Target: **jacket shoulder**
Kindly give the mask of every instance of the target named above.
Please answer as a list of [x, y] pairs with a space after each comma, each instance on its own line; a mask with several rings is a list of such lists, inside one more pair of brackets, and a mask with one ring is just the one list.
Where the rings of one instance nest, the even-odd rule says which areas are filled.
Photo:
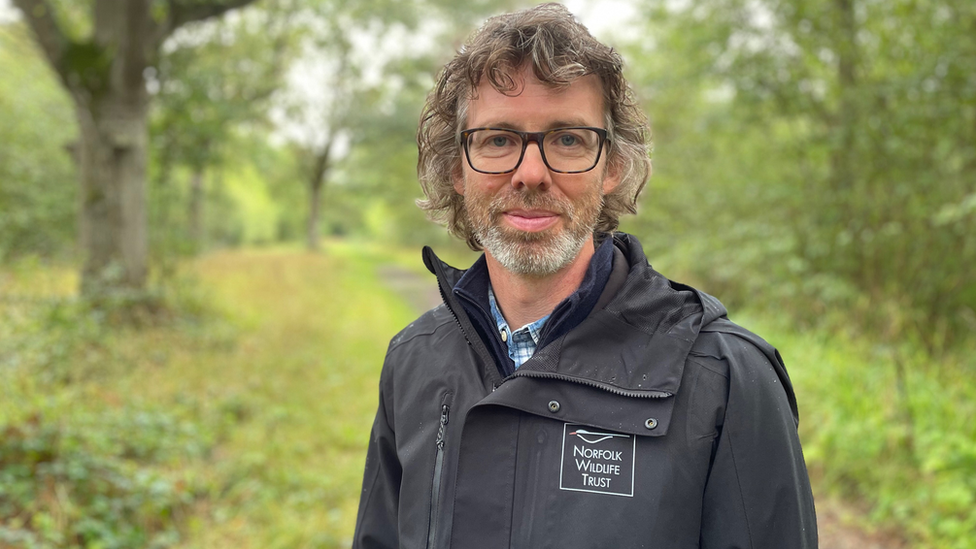
[[734, 364], [738, 367], [745, 367], [756, 362], [768, 362], [768, 356], [776, 353], [775, 348], [758, 335], [725, 318], [721, 318], [708, 324], [702, 328], [690, 352], [692, 356], [720, 361], [726, 364], [726, 377], [729, 365]]
[[399, 348], [413, 342], [434, 336], [439, 331], [443, 330], [445, 326], [452, 326], [454, 322], [452, 314], [442, 302], [440, 305], [428, 311], [407, 326], [391, 339], [387, 353], [389, 355]]
[[689, 355], [707, 364], [714, 370], [737, 383], [757, 387], [767, 386], [773, 393], [784, 395], [795, 423], [799, 423], [796, 400], [792, 384], [779, 351], [761, 337], [723, 316], [703, 327]]

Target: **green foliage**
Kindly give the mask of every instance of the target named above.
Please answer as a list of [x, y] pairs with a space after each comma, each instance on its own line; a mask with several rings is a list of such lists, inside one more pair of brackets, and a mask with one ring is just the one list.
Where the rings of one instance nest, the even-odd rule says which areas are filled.
[[[192, 424], [178, 422], [165, 412], [133, 409], [122, 409], [100, 414], [82, 413], [51, 420], [39, 414], [14, 422], [5, 420], [0, 441], [0, 541], [6, 547], [42, 548], [95, 547], [126, 549], [134, 547], [170, 547], [180, 539], [176, 519], [194, 499], [191, 487], [178, 471], [166, 470], [166, 465], [198, 453], [204, 447]], [[64, 415], [65, 409], [55, 414]]]
[[154, 199], [150, 205], [151, 235], [155, 263], [167, 273], [180, 258], [214, 245], [233, 245], [274, 239], [277, 235], [266, 226], [275, 224], [279, 205], [271, 205], [267, 196], [267, 181], [279, 181], [282, 170], [264, 167], [254, 172], [252, 153], [265, 157], [273, 153], [262, 133], [269, 98], [277, 87], [296, 31], [289, 24], [289, 13], [280, 2], [268, 2], [233, 17], [192, 25], [180, 30], [164, 47], [150, 84], [156, 95], [151, 120], [152, 175], [150, 179]]
[[821, 319], [824, 310], [852, 310], [865, 332], [921, 340], [934, 352], [965, 342], [973, 326], [976, 286], [967, 266], [976, 262], [976, 218], [967, 206], [975, 173], [976, 87], [971, 68], [976, 62], [973, 3], [952, 0], [867, 2], [721, 0], [676, 6], [665, 2], [648, 2], [652, 41], [629, 49], [637, 63], [638, 83], [650, 103], [657, 132], [658, 181], [651, 186], [654, 213], [640, 229], [654, 234], [681, 225], [694, 240], [706, 236], [711, 248], [728, 251], [705, 256], [697, 271], [740, 299], [754, 301], [758, 290], [774, 282], [803, 303], [799, 320]]
[[246, 125], [253, 129], [261, 127], [268, 99], [279, 84], [284, 60], [288, 55], [292, 38], [283, 13], [271, 8], [265, 10], [252, 9], [236, 19], [201, 23], [182, 30], [165, 45], [154, 73], [153, 85], [156, 92], [152, 122], [153, 147], [161, 166], [157, 174], [158, 179], [166, 179], [170, 166], [175, 163], [197, 170], [221, 164], [224, 157], [233, 155], [228, 142], [235, 125]]
[[71, 42], [67, 44], [58, 64], [59, 72], [63, 73], [72, 86], [79, 86], [95, 96], [101, 95], [108, 89], [113, 56], [103, 47], [91, 41], [85, 42]]
[[[329, 244], [324, 255], [273, 250], [210, 254], [198, 263], [199, 293], [187, 279], [176, 285], [182, 294], [166, 298], [173, 312], [168, 320], [143, 323], [138, 330], [111, 314], [99, 314], [64, 297], [73, 285], [62, 269], [27, 260], [0, 272], [0, 425], [0, 547], [172, 547], [347, 547], [358, 498], [367, 433], [375, 408], [375, 386], [387, 339], [410, 320], [412, 312], [378, 283], [375, 272], [388, 253], [366, 247]], [[60, 340], [66, 342], [60, 358], [46, 351]]]
[[976, 84], [970, 68], [976, 64], [973, 3], [950, 0], [873, 2], [715, 0], [683, 3], [646, 1], [646, 38], [623, 48], [639, 95], [646, 99], [655, 132], [654, 175], [645, 193], [642, 216], [625, 222], [624, 228], [643, 235], [653, 262], [669, 275], [688, 280], [723, 299], [733, 311], [745, 308], [759, 321], [760, 332], [781, 347], [796, 381], [806, 457], [821, 490], [866, 503], [878, 524], [898, 524], [925, 547], [972, 548], [975, 452], [973, 363], [966, 350], [973, 342], [976, 282], [968, 265], [976, 264], [976, 221], [970, 204], [976, 161]]
[[[975, 364], [967, 352], [954, 353], [935, 365], [930, 357], [913, 345], [883, 346], [847, 336], [820, 331], [795, 332], [776, 322], [778, 314], [750, 310], [743, 322], [763, 334], [782, 350], [796, 390], [800, 409], [800, 429], [807, 463], [819, 492], [865, 503], [872, 509], [871, 518], [879, 524], [898, 525], [923, 547], [965, 549], [976, 547], [971, 533], [976, 525], [976, 421], [976, 388], [970, 380]], [[905, 379], [899, 380], [898, 367], [904, 367]]]
[[73, 283], [60, 267], [22, 259], [0, 273], [3, 300], [0, 304], [0, 544], [4, 547], [45, 548], [90, 547], [116, 548], [171, 547], [182, 539], [185, 515], [208, 487], [182, 467], [188, 461], [204, 459], [227, 426], [235, 421], [219, 410], [207, 414], [194, 399], [177, 398], [164, 403], [128, 398], [124, 388], [108, 389], [108, 383], [167, 364], [172, 347], [200, 351], [226, 347], [234, 333], [202, 299], [185, 276], [174, 289], [159, 290], [153, 299], [93, 303], [64, 296]]
[[44, 64], [25, 27], [17, 23], [0, 25], [0, 111], [0, 244], [0, 258], [36, 253], [51, 255], [64, 254], [74, 240], [75, 170], [66, 147], [77, 137], [70, 103], [52, 73]]
[[[303, 227], [306, 201], [295, 161], [289, 150], [269, 145], [263, 136], [232, 131], [222, 138], [221, 145], [231, 152], [234, 160], [209, 166], [202, 173], [181, 166], [171, 170], [165, 181], [157, 179], [152, 184], [154, 199], [150, 205], [151, 239], [155, 252], [153, 262], [163, 276], [177, 268], [181, 260], [204, 249], [253, 244], [263, 244], [299, 238]], [[197, 200], [199, 233], [192, 234], [194, 200]], [[200, 178], [200, 196], [194, 199], [193, 178]]]

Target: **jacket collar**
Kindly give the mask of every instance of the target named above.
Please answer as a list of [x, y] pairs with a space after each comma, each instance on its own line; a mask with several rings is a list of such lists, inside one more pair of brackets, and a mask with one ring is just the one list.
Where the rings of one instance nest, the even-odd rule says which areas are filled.
[[[714, 298], [684, 285], [673, 283], [650, 267], [638, 240], [626, 233], [614, 233], [613, 245], [626, 260], [628, 270], [622, 282], [612, 275], [599, 301], [606, 306], [596, 308], [575, 328], [540, 350], [512, 376], [556, 378], [581, 383], [616, 393], [638, 397], [666, 396], [678, 392], [685, 361], [703, 325], [725, 315], [725, 308]], [[423, 259], [428, 268], [437, 275], [443, 296], [469, 341], [483, 359], [491, 356], [451, 291], [464, 272], [446, 265], [426, 246]]]

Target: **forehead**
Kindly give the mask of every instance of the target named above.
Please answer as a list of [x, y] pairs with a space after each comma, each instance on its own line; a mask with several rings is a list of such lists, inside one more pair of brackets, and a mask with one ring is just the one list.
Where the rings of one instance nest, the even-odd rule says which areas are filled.
[[566, 86], [554, 87], [539, 81], [531, 70], [525, 67], [513, 76], [516, 86], [514, 90], [503, 93], [492, 87], [485, 77], [474, 91], [467, 105], [467, 127], [506, 127], [526, 131], [540, 131], [561, 126], [574, 125], [604, 127], [604, 102], [600, 80], [596, 75], [587, 75], [576, 79]]

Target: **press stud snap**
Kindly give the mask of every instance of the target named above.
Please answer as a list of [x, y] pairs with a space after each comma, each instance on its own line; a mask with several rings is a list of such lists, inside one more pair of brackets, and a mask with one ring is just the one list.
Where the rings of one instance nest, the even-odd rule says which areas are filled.
[[506, 342], [507, 342], [508, 337], [507, 332], [503, 329], [501, 330], [500, 331], [500, 336], [503, 343]]
[[559, 411], [560, 409], [560, 404], [557, 400], [553, 400], [548, 403], [548, 407], [550, 411], [550, 412], [555, 413]]
[[654, 418], [648, 418], [645, 422], [645, 427], [650, 430], [652, 430], [656, 428], [658, 424], [658, 420]]

